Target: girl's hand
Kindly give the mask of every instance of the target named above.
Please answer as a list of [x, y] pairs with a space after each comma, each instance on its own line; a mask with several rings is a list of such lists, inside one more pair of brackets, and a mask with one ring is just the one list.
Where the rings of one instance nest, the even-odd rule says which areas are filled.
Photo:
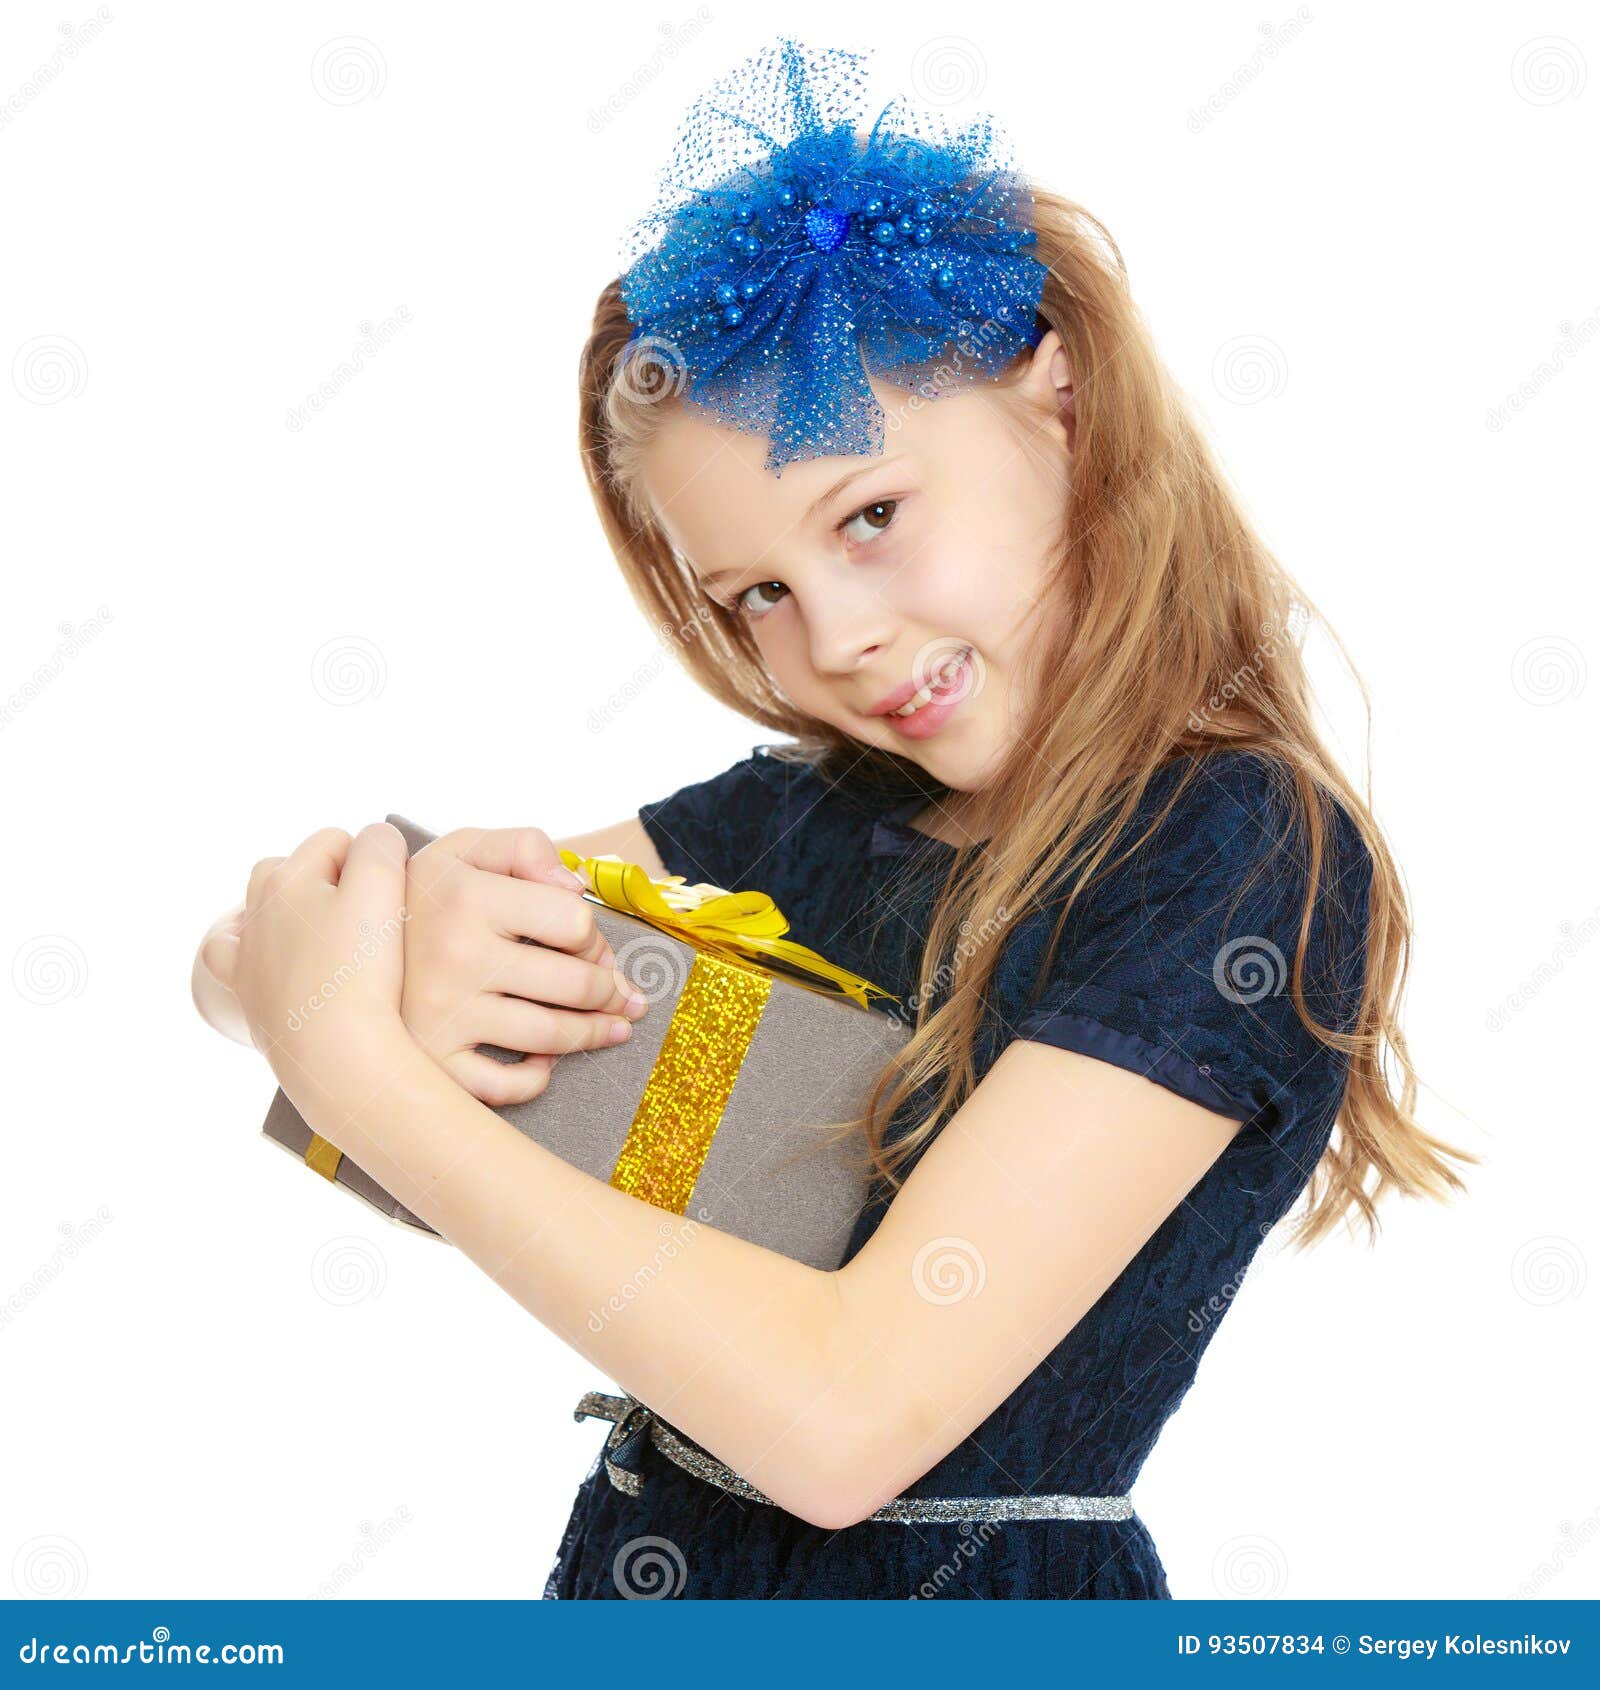
[[251, 872], [231, 980], [252, 1039], [284, 1081], [285, 1073], [312, 1071], [349, 1053], [350, 1041], [401, 1028], [399, 1009], [404, 967], [406, 841], [391, 824], [374, 822], [354, 837], [337, 828], [323, 829], [304, 840], [289, 857], [263, 858]]
[[[595, 906], [582, 896], [581, 883], [561, 864], [558, 850], [545, 833], [533, 828], [491, 830], [461, 829], [428, 843], [408, 863], [402, 1018], [410, 1034], [463, 1088], [492, 1108], [525, 1102], [543, 1092], [558, 1054], [619, 1042], [613, 1032], [645, 1012], [644, 1002], [615, 970], [613, 954], [595, 920]], [[482, 1042], [527, 1053], [519, 1063], [502, 1062], [475, 1049]]]

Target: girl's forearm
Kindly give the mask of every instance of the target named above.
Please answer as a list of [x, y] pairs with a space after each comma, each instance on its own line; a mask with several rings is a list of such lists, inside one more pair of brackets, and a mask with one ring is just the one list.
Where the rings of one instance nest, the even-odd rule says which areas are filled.
[[650, 1205], [580, 1171], [529, 1139], [461, 1088], [416, 1045], [398, 1020], [304, 1068], [278, 1063], [280, 1082], [312, 1129], [347, 1153], [407, 1207], [452, 1242], [546, 1326], [613, 1379], [786, 1508], [822, 1524], [833, 1522], [860, 1487], [845, 1438], [862, 1421], [851, 1368], [835, 1369], [842, 1317], [835, 1276]]

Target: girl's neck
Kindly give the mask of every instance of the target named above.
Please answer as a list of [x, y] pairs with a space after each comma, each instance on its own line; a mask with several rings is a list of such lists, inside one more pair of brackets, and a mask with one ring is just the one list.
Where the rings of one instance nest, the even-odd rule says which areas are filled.
[[911, 817], [908, 824], [913, 830], [954, 846], [960, 846], [983, 842], [988, 836], [976, 814], [976, 808], [970, 794], [955, 794], [932, 802]]

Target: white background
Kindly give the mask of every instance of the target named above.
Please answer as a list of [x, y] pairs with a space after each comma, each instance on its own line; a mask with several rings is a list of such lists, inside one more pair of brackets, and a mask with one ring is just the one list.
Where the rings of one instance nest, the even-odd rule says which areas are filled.
[[[556, 836], [604, 824], [730, 764], [767, 734], [702, 697], [652, 639], [608, 554], [575, 461], [575, 360], [591, 309], [690, 98], [777, 33], [875, 52], [875, 88], [999, 115], [1027, 172], [1107, 220], [1160, 345], [1265, 536], [1338, 632], [1370, 693], [1372, 798], [1413, 897], [1418, 932], [1405, 1018], [1427, 1128], [1486, 1157], [1465, 1203], [1387, 1206], [1377, 1251], [1336, 1238], [1302, 1259], [1267, 1246], [1134, 1493], [1180, 1596], [1589, 1596], [1600, 1590], [1600, 1470], [1594, 1423], [1597, 923], [1594, 775], [1600, 689], [1592, 486], [1600, 392], [1600, 256], [1593, 218], [1600, 26], [1581, 5], [1048, 8], [1031, 27], [945, 4], [720, 7], [455, 5], [113, 6], [74, 58], [57, 50], [92, 9], [26, 0], [0, 16], [0, 391], [6, 608], [0, 627], [7, 846], [2, 924], [7, 1145], [0, 1197], [0, 1346], [8, 1427], [0, 1547], [10, 1593], [115, 1596], [535, 1597], [602, 1426], [570, 1412], [598, 1376], [461, 1256], [383, 1220], [258, 1135], [274, 1082], [260, 1057], [209, 1032], [188, 998], [194, 946], [260, 857], [397, 809], [430, 826], [539, 824]], [[1370, 759], [1360, 688], [1319, 630], [1310, 641], [1331, 740], [1359, 779]], [[297, 431], [287, 417], [402, 306], [411, 320]]]

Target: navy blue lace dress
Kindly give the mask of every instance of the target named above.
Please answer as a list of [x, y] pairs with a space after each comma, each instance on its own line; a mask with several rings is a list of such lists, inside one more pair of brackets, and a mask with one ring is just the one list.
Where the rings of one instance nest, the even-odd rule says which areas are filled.
[[[1040, 1040], [1124, 1067], [1246, 1125], [1057, 1349], [967, 1438], [902, 1494], [927, 1497], [1129, 1492], [1162, 1427], [1188, 1389], [1229, 1296], [1270, 1227], [1292, 1207], [1328, 1143], [1345, 1085], [1345, 1060], [1313, 1039], [1296, 1016], [1287, 986], [1308, 879], [1296, 856], [1257, 876], [1225, 924], [1231, 902], [1285, 829], [1287, 811], [1268, 762], [1254, 753], [1214, 752], [1142, 852], [1079, 899], [1042, 985], [1034, 979], [1060, 906], [1033, 911], [1010, 926], [975, 1060], [979, 1079], [1013, 1038]], [[550, 1599], [620, 1598], [648, 1588], [629, 1558], [657, 1556], [660, 1593], [683, 1598], [1168, 1598], [1167, 1574], [1143, 1521], [860, 1522], [844, 1530], [821, 1529], [774, 1505], [740, 1499], [678, 1467], [644, 1440], [642, 1492], [632, 1497], [612, 1484], [600, 1455], [580, 1488], [544, 1593]], [[726, 887], [768, 890], [791, 920], [791, 935], [897, 994], [911, 994], [932, 907], [956, 850], [906, 824], [940, 788], [825, 777], [756, 747], [747, 760], [639, 811], [668, 871]], [[1364, 974], [1370, 856], [1349, 818], [1336, 807], [1332, 860], [1325, 860], [1307, 959], [1306, 997], [1323, 1025], [1353, 1026]], [[1129, 841], [1159, 812], [1182, 765], [1169, 763], [1150, 784]], [[854, 1256], [878, 1226], [888, 1198], [880, 1194], [859, 1217], [847, 1254]], [[587, 1419], [602, 1447], [609, 1424]], [[914, 1124], [897, 1116], [891, 1137]]]

